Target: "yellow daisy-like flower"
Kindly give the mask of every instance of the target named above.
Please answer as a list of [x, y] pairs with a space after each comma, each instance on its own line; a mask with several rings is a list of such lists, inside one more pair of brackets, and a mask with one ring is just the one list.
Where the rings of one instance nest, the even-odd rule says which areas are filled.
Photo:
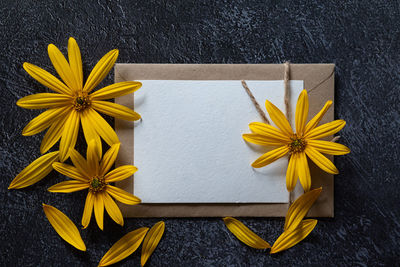
[[124, 222], [121, 212], [112, 197], [121, 202], [130, 205], [140, 204], [141, 200], [135, 196], [123, 190], [109, 184], [110, 183], [123, 180], [129, 177], [138, 170], [136, 167], [131, 165], [125, 165], [108, 172], [114, 163], [119, 151], [120, 144], [114, 144], [104, 155], [101, 161], [98, 155], [99, 148], [94, 140], [89, 142], [87, 153], [87, 161], [74, 149], [70, 149], [70, 158], [75, 166], [57, 162], [53, 163], [53, 168], [57, 171], [73, 179], [56, 184], [47, 190], [51, 192], [68, 193], [82, 190], [89, 189], [85, 204], [82, 220], [82, 224], [85, 229], [88, 226], [90, 221], [93, 209], [94, 209], [95, 217], [99, 228], [103, 230], [103, 220], [104, 208], [115, 222], [122, 226]]
[[307, 156], [318, 166], [326, 172], [333, 174], [337, 174], [338, 170], [331, 161], [322, 154], [341, 155], [351, 152], [346, 146], [330, 141], [317, 140], [334, 134], [341, 130], [345, 125], [345, 120], [336, 120], [316, 127], [324, 115], [332, 104], [332, 101], [327, 101], [321, 111], [312, 119], [306, 124], [309, 106], [307, 91], [303, 90], [298, 99], [296, 107], [295, 122], [296, 132], [294, 132], [285, 116], [277, 107], [267, 100], [265, 105], [270, 117], [278, 128], [276, 128], [268, 124], [258, 122], [250, 123], [249, 128], [254, 133], [248, 134], [243, 134], [244, 140], [255, 144], [267, 146], [277, 146], [278, 148], [271, 150], [260, 157], [251, 164], [255, 168], [259, 168], [267, 165], [284, 156], [289, 153], [290, 158], [286, 175], [286, 185], [288, 191], [292, 191], [296, 185], [298, 176], [305, 192], [309, 191], [311, 187], [311, 180]]
[[48, 72], [32, 64], [25, 62], [22, 66], [33, 78], [57, 93], [41, 93], [28, 96], [21, 99], [17, 102], [18, 106], [30, 109], [48, 109], [28, 123], [21, 133], [25, 136], [30, 136], [38, 133], [50, 127], [43, 138], [40, 149], [42, 154], [49, 150], [60, 139], [60, 161], [65, 161], [68, 157], [69, 148], [73, 148], [76, 142], [80, 123], [82, 124], [84, 135], [87, 142], [93, 139], [97, 142], [99, 149], [99, 158], [101, 154], [101, 136], [110, 146], [120, 141], [110, 125], [101, 117], [97, 111], [117, 118], [134, 121], [140, 119], [140, 115], [127, 107], [107, 101], [102, 101], [134, 92], [141, 87], [141, 82], [122, 82], [110, 85], [91, 93], [94, 88], [102, 81], [112, 68], [118, 56], [118, 50], [112, 50], [100, 59], [83, 85], [83, 78], [81, 54], [76, 41], [71, 37], [68, 42], [68, 62], [56, 46], [51, 43], [48, 47], [48, 53], [53, 66], [63, 81], [61, 81]]

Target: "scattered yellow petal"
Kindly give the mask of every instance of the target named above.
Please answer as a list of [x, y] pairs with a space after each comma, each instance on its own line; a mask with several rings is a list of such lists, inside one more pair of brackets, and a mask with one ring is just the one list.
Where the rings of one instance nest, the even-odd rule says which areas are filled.
[[111, 247], [103, 257], [100, 262], [98, 266], [107, 266], [118, 262], [124, 259], [134, 252], [139, 247], [145, 236], [149, 228], [143, 227], [129, 233], [124, 236]]
[[285, 220], [285, 224], [284, 229], [285, 231], [290, 230], [297, 228], [300, 223], [303, 219], [313, 204], [318, 198], [322, 190], [322, 186], [321, 188], [314, 189], [302, 195], [293, 202], [288, 211]]
[[157, 223], [151, 228], [143, 242], [141, 258], [141, 266], [144, 266], [147, 261], [156, 248], [160, 240], [163, 235], [165, 228], [165, 222], [161, 221]]
[[273, 254], [287, 249], [295, 245], [304, 239], [313, 230], [316, 225], [318, 221], [313, 219], [308, 219], [302, 221], [296, 229], [284, 231], [280, 236], [275, 242], [272, 247], [270, 253]]
[[241, 241], [247, 245], [254, 248], [259, 249], [266, 249], [271, 247], [270, 244], [261, 238], [248, 228], [242, 223], [234, 218], [230, 217], [227, 217], [223, 218], [225, 224], [230, 231]]
[[42, 179], [53, 170], [52, 163], [58, 160], [59, 152], [55, 151], [44, 155], [40, 157], [34, 161], [21, 171], [13, 180], [7, 189], [18, 189], [26, 187], [31, 185], [41, 180]]
[[67, 242], [72, 245], [79, 250], [86, 251], [86, 247], [77, 228], [71, 220], [63, 213], [59, 210], [54, 207], [49, 205], [43, 204], [43, 209], [48, 220], [55, 230], [60, 236], [62, 238]]

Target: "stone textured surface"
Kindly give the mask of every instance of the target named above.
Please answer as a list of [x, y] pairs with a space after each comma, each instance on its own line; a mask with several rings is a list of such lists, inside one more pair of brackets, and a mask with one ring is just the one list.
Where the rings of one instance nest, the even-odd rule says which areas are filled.
[[[45, 50], [50, 42], [66, 50], [68, 36], [74, 36], [81, 47], [86, 75], [100, 57], [112, 48], [120, 48], [119, 62], [164, 63], [281, 63], [287, 60], [297, 63], [319, 63], [332, 62], [336, 64], [336, 117], [345, 119], [348, 123], [342, 133], [341, 141], [352, 149], [352, 154], [336, 158], [335, 162], [341, 172], [335, 179], [335, 218], [320, 221], [313, 233], [300, 245], [274, 256], [244, 246], [227, 231], [221, 219], [167, 219], [165, 236], [147, 266], [253, 266], [284, 265], [372, 266], [393, 265], [400, 257], [400, 225], [399, 154], [400, 19], [400, 5], [398, 1], [276, 1], [152, 1], [105, 1], [39, 1], [3, 0], [0, 4], [0, 86], [1, 90], [0, 145], [0, 266], [95, 266], [107, 249], [126, 232], [142, 226], [151, 226], [157, 219], [139, 219], [127, 220], [123, 229], [106, 218], [105, 233], [98, 230], [93, 222], [87, 230], [81, 231], [88, 248], [87, 253], [78, 252], [59, 238], [44, 217], [41, 206], [42, 202], [56, 206], [69, 215], [78, 224], [83, 210], [84, 192], [66, 195], [49, 193], [45, 189], [64, 178], [54, 173], [29, 189], [8, 192], [7, 187], [14, 176], [39, 155], [39, 146], [43, 133], [30, 138], [21, 136], [22, 129], [39, 111], [24, 110], [14, 105], [19, 97], [48, 90], [28, 76], [22, 68], [23, 62], [28, 61], [54, 72]], [[242, 220], [256, 232], [271, 242], [277, 238], [283, 226], [283, 219], [249, 219]], [[120, 266], [139, 266], [140, 253], [136, 253], [122, 262]], [[111, 74], [104, 83], [112, 82]]]

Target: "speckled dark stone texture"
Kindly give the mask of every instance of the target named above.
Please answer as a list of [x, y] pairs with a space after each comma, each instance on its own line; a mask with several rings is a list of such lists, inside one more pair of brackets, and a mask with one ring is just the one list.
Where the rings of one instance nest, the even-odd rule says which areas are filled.
[[[46, 53], [48, 43], [54, 43], [65, 52], [69, 36], [75, 36], [81, 48], [86, 76], [100, 57], [113, 48], [120, 48], [119, 62], [146, 63], [281, 63], [288, 59], [294, 63], [336, 63], [336, 117], [346, 119], [347, 125], [341, 133], [341, 141], [352, 149], [352, 154], [336, 158], [335, 163], [341, 172], [335, 179], [335, 218], [320, 221], [310, 236], [300, 245], [274, 256], [246, 247], [227, 231], [221, 219], [166, 219], [166, 232], [162, 241], [149, 261], [148, 266], [290, 266], [298, 265], [357, 266], [394, 266], [400, 257], [400, 194], [399, 155], [400, 21], [400, 5], [398, 1], [267, 1], [127, 1], [43, 1], [1, 0], [0, 5], [0, 86], [1, 90], [0, 205], [0, 266], [95, 266], [109, 247], [125, 233], [139, 227], [153, 225], [157, 219], [127, 219], [122, 229], [106, 216], [104, 233], [98, 230], [93, 220], [89, 228], [81, 231], [88, 248], [87, 254], [77, 251], [58, 237], [44, 216], [41, 202], [57, 206], [79, 225], [85, 193], [64, 194], [51, 194], [45, 189], [64, 178], [54, 172], [37, 184], [24, 190], [8, 191], [7, 187], [15, 175], [38, 156], [42, 133], [32, 137], [22, 137], [21, 132], [28, 121], [41, 112], [19, 108], [14, 104], [18, 99], [29, 94], [47, 92], [46, 88], [34, 81], [22, 68], [23, 62], [28, 61], [55, 73]], [[282, 231], [283, 219], [249, 219], [242, 221], [267, 240], [273, 242]], [[139, 266], [141, 253], [137, 252], [121, 263], [121, 266]], [[111, 83], [113, 79], [111, 73], [103, 84]]]

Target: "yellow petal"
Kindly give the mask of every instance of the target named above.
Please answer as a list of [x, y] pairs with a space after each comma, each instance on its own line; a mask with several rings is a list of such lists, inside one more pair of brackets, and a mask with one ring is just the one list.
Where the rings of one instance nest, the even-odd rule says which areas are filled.
[[26, 187], [31, 185], [41, 180], [42, 179], [53, 170], [52, 163], [58, 160], [59, 152], [55, 151], [44, 155], [40, 157], [34, 161], [22, 170], [13, 180], [7, 189], [18, 189]]
[[65, 58], [58, 48], [55, 45], [51, 44], [49, 45], [48, 46], [48, 54], [51, 61], [54, 67], [61, 78], [69, 88], [70, 88], [75, 92], [77, 92], [80, 88], [78, 83], [72, 71], [70, 66]]
[[48, 189], [49, 192], [58, 193], [69, 193], [79, 191], [85, 189], [86, 189], [89, 187], [89, 183], [88, 182], [84, 182], [77, 180], [67, 180], [69, 181], [64, 181], [54, 185], [49, 188]]
[[291, 142], [290, 138], [283, 133], [278, 129], [273, 126], [263, 123], [258, 122], [254, 122], [249, 124], [250, 129], [253, 133], [262, 135], [275, 139], [282, 141], [283, 143], [287, 143]]
[[69, 149], [75, 147], [76, 142], [79, 130], [80, 120], [80, 116], [79, 112], [75, 110], [71, 110], [71, 111], [68, 118], [65, 123], [59, 147], [60, 149], [60, 161], [63, 162], [69, 157]]
[[308, 220], [303, 220], [299, 226], [293, 230], [288, 231], [284, 231], [280, 236], [275, 242], [272, 247], [270, 253], [273, 254], [287, 249], [295, 245], [304, 239], [314, 229], [318, 221], [313, 219], [306, 219]]
[[299, 153], [295, 153], [291, 155], [290, 158], [286, 174], [286, 183], [287, 189], [290, 193], [295, 188], [297, 181], [298, 176], [297, 167], [297, 160], [298, 162], [297, 155]]
[[289, 136], [293, 135], [293, 131], [287, 119], [283, 113], [273, 104], [267, 100], [266, 99], [266, 103], [265, 103], [268, 114], [269, 112], [270, 117], [275, 124], [284, 134], [284, 135]]
[[107, 185], [106, 190], [107, 194], [108, 193], [117, 200], [122, 203], [129, 205], [135, 205], [140, 203], [141, 201], [140, 199], [133, 195], [119, 188], [109, 185]]
[[296, 168], [297, 166], [297, 171], [299, 176], [300, 184], [301, 182], [303, 188], [305, 192], [308, 192], [310, 190], [311, 186], [311, 179], [309, 167], [306, 155], [304, 152], [299, 152], [298, 154]]
[[95, 140], [91, 140], [88, 145], [87, 150], [87, 163], [91, 176], [95, 176], [99, 174], [99, 164], [98, 149]]
[[70, 158], [74, 165], [80, 173], [86, 177], [90, 177], [90, 175], [88, 171], [88, 168], [86, 160], [74, 149], [70, 149]]
[[51, 74], [48, 72], [32, 64], [25, 62], [23, 65], [23, 67], [27, 72], [30, 75], [36, 80], [40, 83], [58, 93], [64, 94], [67, 95], [72, 95], [72, 92], [70, 88], [69, 88], [63, 83]]
[[165, 229], [165, 222], [161, 221], [157, 223], [150, 229], [143, 242], [141, 257], [141, 266], [144, 266], [147, 261], [156, 248], [162, 237]]
[[284, 229], [285, 231], [290, 230], [297, 228], [310, 209], [314, 203], [318, 198], [322, 190], [322, 186], [321, 188], [314, 189], [306, 193], [305, 193], [295, 200], [291, 205], [287, 213], [285, 220], [285, 224]]
[[107, 144], [111, 146], [112, 145], [118, 143], [120, 143], [118, 137], [113, 129], [96, 111], [91, 108], [88, 108], [87, 111], [88, 120], [89, 120], [93, 128], [97, 133], [97, 134], [101, 136]]
[[78, 90], [81, 90], [83, 85], [83, 79], [82, 62], [80, 50], [78, 45], [75, 39], [71, 37], [70, 37], [68, 41], [68, 56], [70, 67], [72, 71], [76, 81], [77, 82]]
[[286, 155], [289, 151], [289, 150], [288, 146], [283, 146], [276, 149], [270, 151], [264, 154], [255, 161], [252, 163], [252, 167], [257, 168], [263, 167]]
[[94, 92], [90, 95], [93, 100], [103, 100], [110, 99], [129, 94], [134, 92], [140, 88], [141, 88], [142, 84], [143, 83], [132, 81], [128, 81], [124, 82], [121, 82], [110, 85], [98, 90]]
[[112, 219], [118, 224], [122, 226], [124, 225], [124, 222], [122, 214], [119, 208], [114, 201], [108, 194], [109, 193], [103, 193], [104, 199], [103, 197], [105, 207], [107, 212]]
[[117, 104], [106, 101], [99, 101], [93, 100], [91, 104], [94, 109], [100, 112], [116, 118], [122, 119], [130, 121], [135, 121], [140, 119], [141, 117], [139, 114], [132, 110], [122, 105]]
[[305, 138], [310, 139], [320, 139], [324, 137], [332, 135], [338, 132], [345, 126], [346, 122], [343, 120], [337, 120], [330, 122], [317, 127], [310, 131], [305, 135]]
[[308, 146], [311, 146], [318, 151], [325, 154], [336, 155], [342, 155], [350, 153], [350, 149], [344, 145], [333, 142], [328, 141], [316, 140], [308, 140], [307, 143]]
[[100, 164], [100, 167], [99, 174], [103, 176], [107, 173], [114, 163], [117, 157], [119, 150], [120, 146], [120, 142], [116, 144], [112, 145], [109, 150], [105, 153]]
[[55, 170], [60, 173], [71, 178], [84, 182], [88, 182], [90, 180], [76, 168], [70, 165], [63, 163], [56, 162], [52, 165]]
[[95, 218], [98, 225], [101, 230], [103, 230], [103, 225], [104, 209], [103, 192], [98, 192], [94, 194], [94, 208]]
[[100, 261], [98, 266], [107, 266], [118, 262], [124, 259], [133, 253], [139, 247], [143, 240], [149, 228], [143, 227], [128, 233], [124, 236], [113, 245], [107, 252]]
[[49, 127], [54, 121], [64, 116], [70, 111], [70, 107], [63, 107], [59, 108], [56, 108], [47, 110], [42, 113], [30, 121], [25, 127], [22, 132], [22, 135], [26, 136], [30, 136], [38, 133]]
[[88, 92], [92, 91], [104, 78], [106, 76], [113, 66], [118, 57], [118, 53], [119, 53], [117, 49], [114, 49], [101, 58], [100, 60], [95, 66], [91, 72], [87, 80], [83, 89], [83, 91]]
[[308, 132], [316, 127], [322, 118], [328, 110], [332, 104], [332, 101], [330, 100], [326, 102], [324, 106], [319, 113], [312, 118], [307, 124], [304, 131], [304, 134], [308, 133]]
[[270, 138], [263, 135], [257, 134], [243, 134], [242, 136], [245, 141], [255, 144], [259, 145], [268, 146], [281, 146], [284, 144], [280, 141], [278, 141], [275, 139]]
[[309, 107], [308, 95], [306, 90], [303, 90], [300, 94], [297, 102], [295, 115], [296, 133], [302, 135], [304, 131], [307, 119]]
[[48, 220], [58, 234], [62, 238], [67, 242], [76, 248], [82, 251], [86, 251], [86, 247], [77, 228], [71, 220], [63, 213], [59, 210], [54, 207], [49, 205], [43, 204], [43, 209]]
[[102, 155], [102, 143], [99, 135], [94, 128], [90, 121], [90, 119], [87, 114], [89, 110], [85, 109], [81, 114], [81, 123], [85, 139], [88, 145], [91, 140], [95, 140], [98, 156], [100, 159]]
[[37, 93], [39, 94], [35, 94], [24, 97], [18, 100], [16, 104], [20, 107], [28, 109], [42, 109], [55, 108], [65, 106], [70, 104], [72, 97], [64, 94], [46, 93]]
[[90, 222], [92, 214], [94, 202], [94, 195], [93, 193], [89, 191], [86, 198], [83, 215], [82, 216], [82, 223], [83, 229], [87, 228]]
[[56, 120], [55, 120], [48, 130], [43, 138], [41, 143], [40, 150], [41, 154], [45, 153], [58, 142], [62, 135], [64, 125], [68, 117], [67, 116], [63, 116]]
[[260, 249], [266, 249], [271, 247], [270, 244], [261, 238], [248, 228], [242, 223], [234, 218], [230, 217], [226, 217], [224, 218], [223, 219], [225, 224], [229, 230], [230, 231], [241, 241], [247, 245], [253, 248]]
[[137, 170], [138, 169], [134, 166], [130, 165], [125, 165], [117, 168], [116, 168], [108, 173], [104, 176], [105, 180], [107, 183], [119, 181], [123, 180], [133, 175]]
[[333, 174], [338, 174], [339, 172], [333, 163], [327, 158], [319, 152], [311, 147], [312, 146], [307, 146], [305, 150], [305, 152], [310, 159], [319, 167], [326, 172]]

